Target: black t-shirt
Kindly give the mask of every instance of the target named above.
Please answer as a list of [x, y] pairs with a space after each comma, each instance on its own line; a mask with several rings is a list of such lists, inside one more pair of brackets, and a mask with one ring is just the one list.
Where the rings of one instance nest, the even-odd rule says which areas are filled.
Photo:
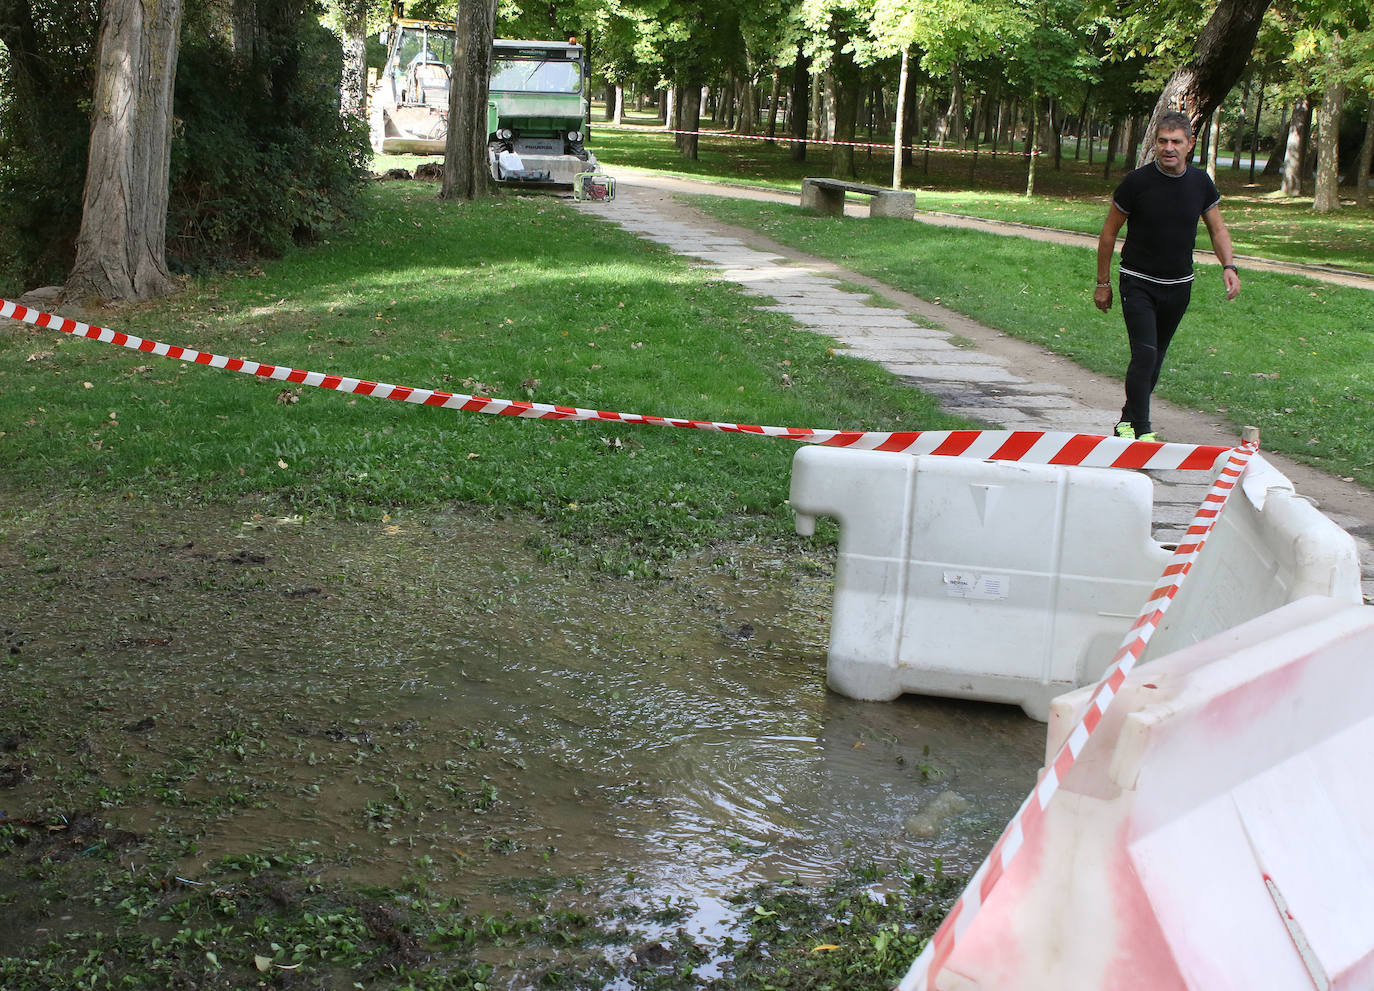
[[1153, 161], [1125, 175], [1113, 194], [1113, 204], [1128, 217], [1120, 265], [1122, 273], [1164, 284], [1184, 283], [1193, 280], [1192, 255], [1196, 241], [1198, 223], [1203, 213], [1220, 203], [1220, 193], [1205, 171], [1188, 165], [1180, 176], [1166, 173]]

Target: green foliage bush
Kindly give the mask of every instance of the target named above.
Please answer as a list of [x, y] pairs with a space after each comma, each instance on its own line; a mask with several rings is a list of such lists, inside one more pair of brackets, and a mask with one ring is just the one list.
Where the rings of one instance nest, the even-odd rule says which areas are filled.
[[279, 255], [293, 245], [313, 241], [354, 208], [369, 153], [364, 122], [344, 119], [339, 113], [337, 84], [342, 54], [334, 35], [307, 20], [293, 38], [267, 39], [249, 64], [242, 67], [220, 41], [198, 38], [182, 45], [176, 91], [177, 135], [173, 145], [172, 192], [168, 221], [168, 260], [175, 269], [192, 272], [257, 255]]

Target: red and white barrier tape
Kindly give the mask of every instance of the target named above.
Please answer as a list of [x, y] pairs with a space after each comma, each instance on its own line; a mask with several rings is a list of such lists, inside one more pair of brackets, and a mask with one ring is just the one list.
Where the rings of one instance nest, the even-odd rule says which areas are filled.
[[1186, 533], [1101, 680], [1097, 684], [1086, 709], [1042, 775], [960, 897], [898, 986], [896, 991], [928, 991], [956, 945], [1024, 844], [1040, 830], [1048, 804], [1103, 718], [1136, 661], [1140, 657], [1197, 558], [1214, 525], [1259, 445], [1248, 440], [1234, 450], [1197, 510]]
[[586, 409], [406, 387], [238, 359], [149, 340], [35, 310], [7, 300], [0, 300], [0, 316], [146, 353], [272, 379], [338, 391], [456, 410], [538, 419], [618, 422], [767, 436], [806, 443], [911, 454], [931, 454], [1044, 464], [1162, 470], [1210, 470], [1230, 447], [1132, 441], [1094, 435], [1038, 431], [859, 431], [761, 426]]
[[[791, 135], [774, 136], [746, 134], [729, 131], [703, 130], [693, 131], [674, 129], [651, 125], [619, 125], [604, 123], [592, 124], [593, 129], [639, 133], [695, 135], [699, 137], [712, 137], [781, 143], [798, 143], [831, 146], [845, 146], [859, 148], [893, 150], [893, 143], [852, 142], [838, 141], [815, 138], [798, 138]], [[986, 149], [977, 148], [971, 149], [933, 146], [926, 144], [914, 145], [903, 145], [903, 150], [929, 153], [1000, 156], [1025, 158], [1025, 151]], [[1033, 155], [1037, 157], [1044, 155], [1043, 151], [1034, 151]]]

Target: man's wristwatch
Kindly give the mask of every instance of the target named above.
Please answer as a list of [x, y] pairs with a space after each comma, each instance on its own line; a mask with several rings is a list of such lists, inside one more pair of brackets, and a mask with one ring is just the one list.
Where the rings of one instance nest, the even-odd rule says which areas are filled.
[[1230, 270], [1238, 274], [1238, 269], [1236, 265], [1232, 264], [1227, 264], [1222, 266], [1224, 270]]

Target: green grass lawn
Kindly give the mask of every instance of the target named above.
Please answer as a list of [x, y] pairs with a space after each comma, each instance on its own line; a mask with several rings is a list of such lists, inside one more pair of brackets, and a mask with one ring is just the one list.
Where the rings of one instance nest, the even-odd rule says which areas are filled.
[[[1201, 269], [1188, 316], [1173, 346], [1158, 391], [1161, 396], [1207, 413], [1219, 413], [1237, 425], [1260, 425], [1264, 446], [1366, 484], [1374, 484], [1374, 293], [1283, 275], [1247, 271], [1241, 296], [1226, 303], [1216, 268]], [[718, 197], [698, 197], [693, 202], [724, 221], [753, 228], [787, 245], [824, 257], [1068, 357], [1094, 371], [1118, 377], [1124, 369], [1128, 354], [1118, 307], [1105, 316], [1091, 304], [1095, 250], [878, 218], [824, 218], [804, 215], [794, 206]]]
[[[832, 353], [830, 339], [805, 331], [682, 259], [550, 197], [505, 195], [465, 206], [437, 201], [432, 183], [381, 183], [371, 188], [368, 214], [347, 235], [257, 270], [200, 283], [179, 297], [98, 316], [93, 321], [131, 334], [236, 357], [394, 384], [615, 411], [778, 426], [866, 429], [942, 428], [956, 424], [931, 401], [870, 364]], [[581, 545], [614, 570], [632, 570], [727, 536], [765, 533], [784, 540], [792, 523], [784, 502], [793, 443], [670, 428], [525, 420], [440, 410], [304, 387], [181, 363], [6, 321], [0, 335], [0, 456], [13, 478], [57, 492], [73, 487], [159, 498], [261, 499], [277, 512], [316, 512], [371, 518], [400, 507], [463, 502], [520, 508], [546, 515], [564, 541], [550, 551]]]
[[[1037, 169], [1036, 197], [1025, 197], [1026, 173], [1024, 158], [1003, 151], [994, 157], [986, 148], [977, 155], [936, 150], [916, 153], [914, 164], [904, 170], [904, 185], [917, 191], [917, 209], [1017, 222], [1095, 234], [1100, 230], [1109, 198], [1124, 169], [1119, 157], [1105, 179], [1101, 159], [1095, 165], [1065, 157], [1058, 171], [1047, 158]], [[1238, 253], [1300, 263], [1329, 265], [1374, 274], [1374, 209], [1347, 205], [1336, 213], [1321, 215], [1311, 211], [1312, 197], [1285, 198], [1276, 194], [1277, 178], [1257, 178], [1257, 185], [1248, 185], [1248, 170], [1219, 169], [1218, 183], [1224, 197], [1222, 208]], [[605, 167], [627, 166], [797, 190], [804, 176], [830, 174], [831, 156], [823, 146], [810, 145], [806, 162], [792, 162], [788, 142], [770, 143], [704, 130], [696, 163], [681, 158], [668, 135], [658, 132], [597, 129], [594, 123], [592, 145]], [[855, 177], [870, 184], [891, 185], [891, 152], [879, 148], [856, 151]], [[1209, 246], [1204, 232], [1199, 245]]]

